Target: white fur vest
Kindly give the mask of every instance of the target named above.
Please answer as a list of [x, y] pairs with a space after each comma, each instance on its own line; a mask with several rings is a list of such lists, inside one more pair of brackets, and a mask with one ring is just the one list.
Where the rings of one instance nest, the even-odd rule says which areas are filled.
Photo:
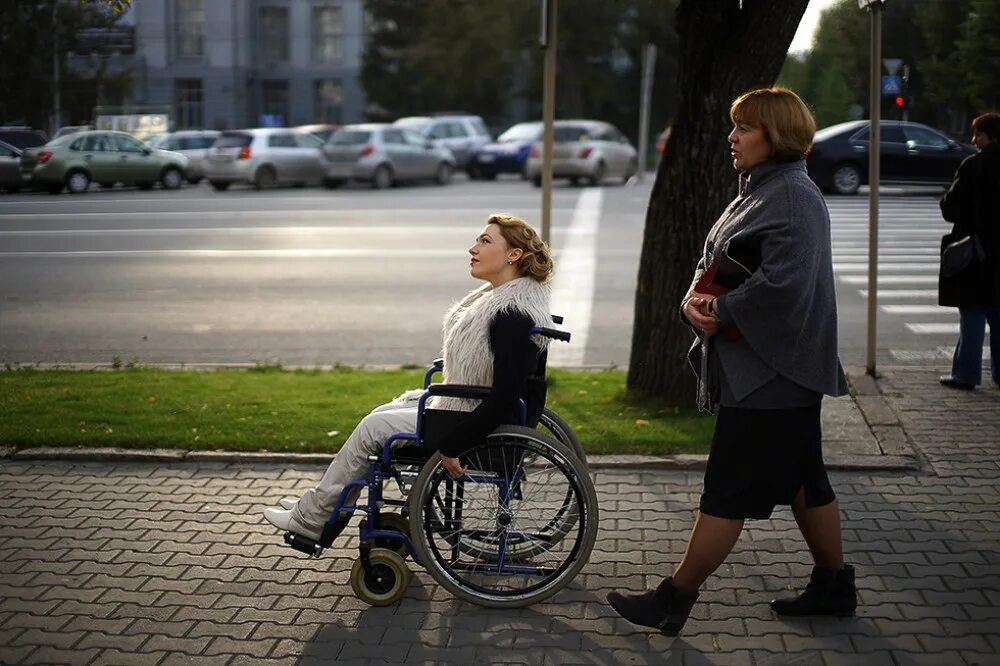
[[[451, 307], [445, 316], [443, 326], [443, 383], [485, 386], [491, 386], [493, 382], [493, 353], [490, 346], [490, 325], [496, 316], [506, 310], [516, 310], [525, 314], [538, 326], [551, 326], [550, 300], [551, 287], [528, 277], [521, 277], [494, 288], [489, 283], [471, 292]], [[480, 401], [474, 400], [436, 396], [427, 401], [430, 408], [458, 411], [471, 411]], [[418, 399], [422, 391], [407, 391], [394, 402]], [[532, 340], [541, 349], [545, 349], [549, 341], [547, 337], [535, 335]]]

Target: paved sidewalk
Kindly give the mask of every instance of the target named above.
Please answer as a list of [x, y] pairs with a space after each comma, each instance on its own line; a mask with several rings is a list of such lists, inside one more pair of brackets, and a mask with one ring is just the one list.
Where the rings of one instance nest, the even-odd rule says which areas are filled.
[[[602, 597], [613, 588], [639, 589], [656, 583], [681, 557], [701, 486], [700, 471], [604, 469], [595, 472], [602, 512], [601, 535], [590, 564], [570, 587], [545, 604], [516, 611], [491, 611], [455, 601], [422, 572], [416, 572], [406, 598], [396, 606], [373, 610], [354, 599], [346, 582], [356, 549], [356, 536], [314, 561], [283, 546], [276, 531], [261, 522], [260, 510], [284, 495], [299, 493], [317, 480], [321, 464], [0, 460], [0, 663], [268, 664], [397, 662], [607, 664], [1000, 664], [1000, 391], [992, 388], [968, 394], [939, 387], [934, 371], [897, 370], [877, 382], [856, 382], [867, 437], [858, 456], [901, 456], [919, 469], [835, 472], [832, 476], [843, 506], [847, 558], [857, 567], [862, 605], [854, 619], [780, 620], [771, 615], [766, 602], [791, 584], [802, 585], [809, 571], [808, 557], [788, 509], [778, 510], [772, 520], [751, 523], [730, 559], [710, 581], [681, 639], [640, 632], [611, 614]], [[853, 444], [846, 432], [860, 425], [846, 403], [841, 434], [827, 438]]]

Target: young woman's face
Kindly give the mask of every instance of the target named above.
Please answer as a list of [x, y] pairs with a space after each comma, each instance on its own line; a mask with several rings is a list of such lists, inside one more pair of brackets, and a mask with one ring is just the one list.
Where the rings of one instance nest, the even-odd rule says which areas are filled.
[[521, 256], [522, 252], [519, 248], [511, 248], [500, 232], [499, 226], [495, 224], [488, 224], [477, 237], [475, 243], [469, 248], [471, 273], [474, 278], [495, 282], [507, 272], [511, 272], [513, 264]]
[[982, 150], [991, 143], [989, 137], [983, 132], [977, 132], [979, 131], [973, 133], [972, 142], [978, 150]]
[[746, 171], [767, 160], [771, 153], [771, 147], [762, 127], [752, 127], [744, 123], [736, 123], [728, 138], [730, 145], [734, 168], [741, 171]]

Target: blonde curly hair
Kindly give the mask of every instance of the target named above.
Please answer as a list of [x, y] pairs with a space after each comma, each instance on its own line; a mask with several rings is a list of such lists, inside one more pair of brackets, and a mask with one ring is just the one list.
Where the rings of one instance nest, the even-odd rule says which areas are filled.
[[517, 262], [517, 267], [522, 276], [530, 277], [539, 282], [545, 282], [550, 279], [554, 266], [549, 248], [536, 231], [522, 218], [512, 215], [500, 213], [495, 213], [488, 217], [487, 224], [497, 224], [501, 234], [510, 248], [520, 248], [523, 253]]

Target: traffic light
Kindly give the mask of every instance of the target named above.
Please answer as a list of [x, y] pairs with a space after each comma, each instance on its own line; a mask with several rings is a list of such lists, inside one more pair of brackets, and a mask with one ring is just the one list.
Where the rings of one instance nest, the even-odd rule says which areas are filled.
[[905, 104], [905, 99], [901, 96], [896, 96], [894, 102], [896, 107], [898, 108], [902, 108]]

